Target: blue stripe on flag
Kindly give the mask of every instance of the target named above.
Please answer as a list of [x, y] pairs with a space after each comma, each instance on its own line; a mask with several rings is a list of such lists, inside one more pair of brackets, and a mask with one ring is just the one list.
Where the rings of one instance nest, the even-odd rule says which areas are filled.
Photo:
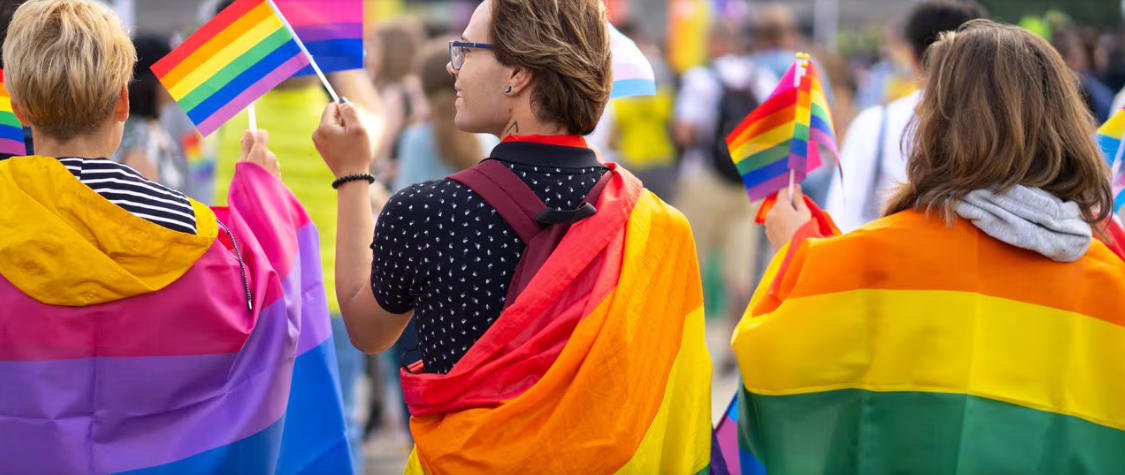
[[0, 125], [0, 139], [8, 139], [24, 143], [25, 133], [23, 128], [17, 128], [5, 125]]
[[352, 460], [344, 420], [339, 415], [343, 413], [335, 349], [330, 337], [316, 347], [299, 356], [295, 361], [293, 377], [277, 475], [316, 474], [353, 474]]
[[1121, 138], [1115, 138], [1110, 136], [1098, 134], [1096, 137], [1099, 147], [1108, 164], [1112, 167], [1122, 142]]
[[271, 475], [275, 472], [285, 418], [285, 416], [262, 431], [239, 441], [210, 450], [176, 462], [149, 468], [119, 473], [130, 475], [161, 475], [210, 474]]
[[[336, 39], [332, 40], [316, 41], [306, 43], [306, 47], [314, 58], [321, 69], [325, 74], [349, 70], [364, 69], [364, 63], [365, 51], [362, 39]], [[294, 76], [301, 76], [312, 75], [316, 73], [310, 65]]]
[[206, 100], [187, 113], [189, 117], [197, 126], [234, 99], [244, 91], [252, 87], [279, 67], [302, 52], [294, 41], [289, 41], [279, 47], [252, 67], [241, 74]]
[[786, 175], [789, 171], [789, 158], [787, 158], [775, 162], [746, 174], [742, 175], [743, 181], [747, 188], [753, 187], [759, 185], [779, 176]]
[[639, 96], [650, 96], [656, 94], [656, 85], [654, 80], [644, 79], [623, 79], [621, 80], [615, 80], [612, 86], [611, 95], [611, 99]]

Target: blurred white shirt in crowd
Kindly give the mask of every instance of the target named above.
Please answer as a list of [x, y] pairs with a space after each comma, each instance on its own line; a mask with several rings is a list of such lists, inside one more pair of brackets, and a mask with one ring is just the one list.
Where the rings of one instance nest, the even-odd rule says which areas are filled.
[[842, 232], [849, 232], [880, 217], [883, 207], [898, 185], [906, 182], [906, 159], [909, 142], [903, 138], [914, 115], [914, 109], [921, 97], [921, 90], [894, 101], [886, 105], [874, 106], [862, 111], [851, 124], [842, 142], [841, 159], [843, 180], [836, 174], [830, 187], [826, 209]]

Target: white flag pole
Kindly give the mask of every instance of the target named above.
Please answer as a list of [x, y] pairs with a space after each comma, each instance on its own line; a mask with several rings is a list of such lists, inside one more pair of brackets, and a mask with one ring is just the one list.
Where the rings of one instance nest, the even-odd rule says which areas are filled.
[[[810, 56], [805, 53], [798, 53], [796, 57], [797, 59], [797, 65], [794, 78], [794, 88], [799, 88], [803, 77], [807, 74]], [[795, 187], [795, 171], [791, 167], [789, 173], [789, 179], [788, 190], [792, 205], [796, 208], [796, 199], [794, 195]]]
[[247, 108], [249, 123], [249, 127], [250, 131], [256, 133], [258, 129], [257, 125], [256, 108], [255, 106], [256, 102], [251, 102]]
[[267, 0], [268, 3], [282, 21], [284, 25], [290, 32], [301, 51], [305, 54], [315, 72], [330, 95], [334, 102], [341, 102], [337, 93], [329, 82], [313, 56], [309, 52], [304, 43], [297, 34], [295, 30], [285, 16], [275, 4], [273, 0]]

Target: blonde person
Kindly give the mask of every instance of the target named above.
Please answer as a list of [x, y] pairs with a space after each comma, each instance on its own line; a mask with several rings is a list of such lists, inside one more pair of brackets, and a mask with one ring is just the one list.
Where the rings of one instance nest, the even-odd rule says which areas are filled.
[[1021, 28], [976, 19], [955, 32], [942, 33], [923, 62], [927, 77], [913, 126], [906, 181], [889, 201], [883, 218], [842, 236], [808, 239], [835, 234], [827, 219], [798, 196], [794, 207], [785, 191], [765, 222], [771, 242], [785, 246], [732, 338], [744, 383], [739, 405], [744, 446], [774, 474], [988, 473], [993, 474], [1120, 473], [1125, 467], [1122, 367], [1125, 345], [1125, 264], [1102, 240], [1098, 224], [1111, 215], [1113, 200], [1107, 167], [1092, 138], [1094, 120], [1080, 99], [1077, 80], [1058, 53], [1044, 40]]
[[611, 92], [612, 70], [605, 7], [599, 0], [488, 0], [477, 8], [461, 39], [449, 42], [447, 72], [455, 77], [455, 125], [464, 132], [493, 134], [504, 139], [481, 164], [447, 179], [408, 186], [395, 195], [374, 224], [368, 199], [366, 135], [351, 106], [330, 105], [313, 140], [337, 177], [339, 217], [337, 296], [353, 343], [366, 352], [385, 351], [415, 319], [422, 361], [403, 370], [402, 378], [416, 451], [408, 469], [412, 473], [461, 475], [530, 472], [543, 474], [698, 473], [708, 466], [710, 454], [710, 364], [704, 343], [701, 287], [690, 229], [681, 215], [642, 187], [639, 181], [619, 166], [602, 164], [583, 138], [596, 126]]
[[16, 117], [32, 127], [38, 155], [0, 161], [0, 359], [4, 403], [0, 407], [0, 474], [183, 473], [352, 473], [332, 353], [331, 328], [319, 266], [295, 258], [320, 247], [304, 210], [280, 181], [278, 159], [267, 149], [267, 133], [242, 133], [228, 207], [213, 210], [108, 158], [119, 148], [130, 111], [129, 89], [137, 52], [115, 13], [96, 0], [29, 0], [14, 13], [4, 44], [5, 82]]

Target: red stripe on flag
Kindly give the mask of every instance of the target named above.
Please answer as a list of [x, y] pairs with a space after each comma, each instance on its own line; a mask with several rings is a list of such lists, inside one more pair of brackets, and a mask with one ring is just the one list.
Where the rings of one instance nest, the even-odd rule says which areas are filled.
[[246, 14], [267, 0], [238, 0], [224, 10], [194, 33], [182, 44], [171, 53], [163, 58], [150, 68], [161, 79], [197, 50], [207, 43], [220, 33]]
[[747, 116], [726, 138], [728, 143], [735, 139], [749, 128], [753, 123], [784, 109], [795, 105], [797, 101], [797, 89], [793, 88], [774, 95]]

